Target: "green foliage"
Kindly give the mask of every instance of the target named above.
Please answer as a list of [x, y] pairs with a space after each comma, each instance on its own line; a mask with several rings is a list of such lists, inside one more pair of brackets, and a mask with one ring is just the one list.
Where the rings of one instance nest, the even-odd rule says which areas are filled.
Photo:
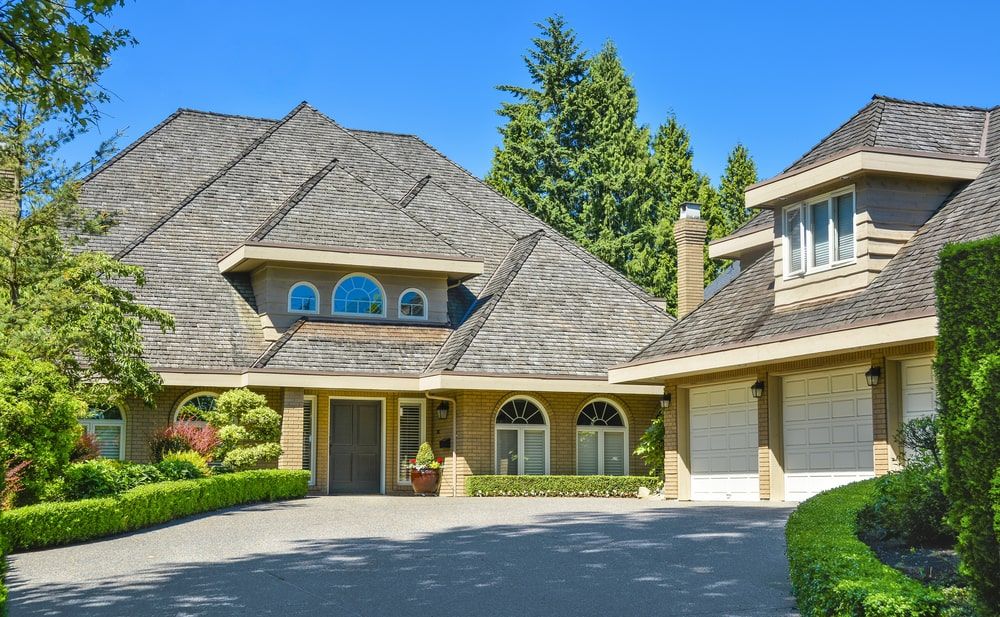
[[859, 513], [859, 529], [864, 536], [879, 540], [898, 539], [905, 541], [909, 546], [954, 546], [955, 535], [945, 524], [949, 503], [944, 493], [944, 470], [927, 462], [910, 462], [904, 469], [875, 479], [875, 498]]
[[651, 423], [640, 437], [633, 453], [642, 459], [648, 470], [649, 475], [662, 480], [664, 468], [664, 424], [663, 415], [659, 414]]
[[168, 478], [157, 465], [125, 463], [116, 460], [96, 459], [69, 465], [66, 469], [63, 477], [61, 498], [67, 500], [78, 500], [115, 495], [141, 485], [162, 481]]
[[938, 391], [942, 457], [946, 472], [945, 491], [952, 503], [948, 522], [958, 533], [957, 549], [961, 558], [961, 570], [969, 579], [989, 611], [1000, 615], [1000, 543], [995, 530], [995, 512], [990, 496], [991, 485], [1000, 468], [1000, 319], [1000, 287], [996, 283], [996, 273], [1000, 271], [1000, 238], [995, 237], [979, 241], [945, 246], [940, 255], [940, 266], [935, 274], [939, 331], [935, 369]]
[[939, 443], [939, 422], [938, 417], [934, 415], [914, 419], [903, 424], [897, 435], [897, 440], [903, 448], [903, 457], [906, 463], [921, 463], [932, 464], [937, 467], [942, 467]]
[[[709, 228], [708, 240], [724, 236], [748, 219], [741, 191], [756, 180], [756, 170], [746, 148], [739, 144], [732, 150], [718, 192], [706, 176], [694, 170], [690, 135], [672, 114], [654, 134], [637, 120], [638, 104], [637, 92], [612, 43], [608, 42], [593, 57], [582, 52], [575, 33], [558, 15], [538, 25], [540, 32], [524, 59], [532, 87], [499, 86], [515, 100], [502, 102], [498, 114], [505, 120], [499, 130], [502, 144], [494, 150], [493, 164], [485, 180], [499, 192], [557, 229], [656, 295], [665, 298], [669, 307], [676, 305], [676, 250], [673, 239], [673, 224], [683, 201], [701, 202]], [[727, 264], [715, 264], [706, 258], [709, 281]]]
[[304, 497], [308, 489], [309, 472], [297, 470], [257, 470], [198, 479], [149, 484], [135, 488], [117, 497], [40, 504], [15, 509], [0, 515], [0, 537], [6, 537], [11, 549], [25, 550], [89, 540], [165, 522], [173, 519], [245, 503], [280, 500]]
[[8, 550], [6, 538], [0, 528], [0, 617], [6, 617], [7, 613], [6, 606], [8, 595], [8, 591], [5, 585], [5, 577], [7, 570], [7, 552]]
[[635, 497], [639, 489], [644, 487], [652, 491], [658, 490], [663, 483], [657, 478], [645, 476], [539, 476], [484, 475], [476, 475], [466, 478], [465, 495], [485, 497], [490, 496], [589, 497]]
[[281, 417], [277, 412], [267, 406], [266, 398], [245, 388], [226, 391], [218, 399], [216, 409], [208, 414], [209, 424], [217, 429], [220, 443], [215, 452], [216, 458], [235, 470], [251, 469], [274, 461], [281, 455], [281, 448], [279, 444], [281, 425]]
[[437, 462], [437, 461], [432, 448], [429, 443], [425, 442], [420, 445], [414, 462], [418, 465], [428, 466]]
[[858, 539], [856, 525], [857, 513], [872, 501], [875, 489], [874, 481], [869, 480], [840, 487], [820, 494], [803, 502], [790, 517], [786, 527], [787, 549], [792, 585], [799, 609], [804, 616], [853, 615], [872, 617], [927, 617], [940, 615], [945, 602], [941, 593], [918, 582], [880, 561], [870, 548]]
[[157, 466], [157, 467], [167, 480], [194, 479], [211, 475], [211, 471], [205, 458], [197, 452], [191, 450], [183, 452], [174, 452], [166, 454]]
[[18, 353], [5, 357], [0, 354], [0, 473], [13, 465], [28, 462], [20, 478], [22, 489], [18, 502], [25, 503], [37, 500], [47, 483], [57, 477], [69, 462], [81, 431], [78, 420], [86, 411], [88, 405], [69, 389], [68, 381], [52, 363], [30, 359], [23, 354]]

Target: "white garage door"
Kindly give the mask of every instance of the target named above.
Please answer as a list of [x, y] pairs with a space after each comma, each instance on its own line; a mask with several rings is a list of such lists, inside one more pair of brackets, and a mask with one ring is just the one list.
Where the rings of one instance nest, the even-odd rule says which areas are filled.
[[871, 389], [866, 382], [864, 374], [868, 366], [784, 377], [783, 383], [783, 404], [785, 483], [785, 500], [800, 501], [826, 489], [874, 476]]
[[750, 394], [751, 382], [694, 388], [690, 392], [691, 462], [691, 499], [696, 500], [759, 500], [759, 485], [757, 469], [757, 404]]
[[933, 415], [936, 411], [936, 392], [932, 364], [932, 358], [923, 358], [921, 359], [904, 360], [901, 364], [902, 388], [902, 401], [903, 421], [906, 422], [921, 417]]

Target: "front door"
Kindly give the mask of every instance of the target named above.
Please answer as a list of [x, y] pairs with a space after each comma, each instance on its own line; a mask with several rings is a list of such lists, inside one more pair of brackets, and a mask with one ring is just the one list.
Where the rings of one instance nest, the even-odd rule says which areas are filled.
[[329, 493], [378, 493], [380, 489], [381, 471], [381, 403], [377, 401], [330, 400], [330, 460]]

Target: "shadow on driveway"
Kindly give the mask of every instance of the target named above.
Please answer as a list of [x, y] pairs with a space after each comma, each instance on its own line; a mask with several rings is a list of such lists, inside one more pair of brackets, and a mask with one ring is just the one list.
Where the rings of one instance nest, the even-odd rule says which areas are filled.
[[[354, 519], [370, 510], [316, 504], [321, 498], [279, 508], [270, 505], [230, 510], [219, 517], [202, 517], [111, 540], [15, 556], [10, 578], [12, 615], [795, 615], [784, 554], [783, 527], [789, 510], [746, 506], [684, 507], [659, 502], [609, 512], [590, 500], [587, 507], [563, 512], [555, 509], [525, 514], [520, 504], [530, 508], [530, 500], [464, 500], [481, 511], [452, 507], [444, 500], [416, 500], [419, 508], [406, 508], [406, 502], [387, 511], [368, 514], [370, 524]], [[319, 529], [369, 528], [379, 534], [320, 538]], [[447, 506], [439, 526], [427, 525], [425, 502]], [[231, 556], [232, 543], [249, 542], [250, 549]], [[71, 557], [89, 561], [89, 572], [74, 572], [81, 567]], [[563, 510], [572, 510], [573, 500], [562, 500]], [[489, 521], [484, 524], [481, 508], [489, 508]]]

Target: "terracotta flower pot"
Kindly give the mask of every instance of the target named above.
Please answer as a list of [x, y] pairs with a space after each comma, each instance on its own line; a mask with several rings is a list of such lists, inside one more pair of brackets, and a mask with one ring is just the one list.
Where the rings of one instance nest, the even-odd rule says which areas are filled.
[[427, 469], [422, 471], [411, 469], [410, 474], [410, 478], [413, 489], [416, 494], [437, 494], [440, 483], [440, 469]]

